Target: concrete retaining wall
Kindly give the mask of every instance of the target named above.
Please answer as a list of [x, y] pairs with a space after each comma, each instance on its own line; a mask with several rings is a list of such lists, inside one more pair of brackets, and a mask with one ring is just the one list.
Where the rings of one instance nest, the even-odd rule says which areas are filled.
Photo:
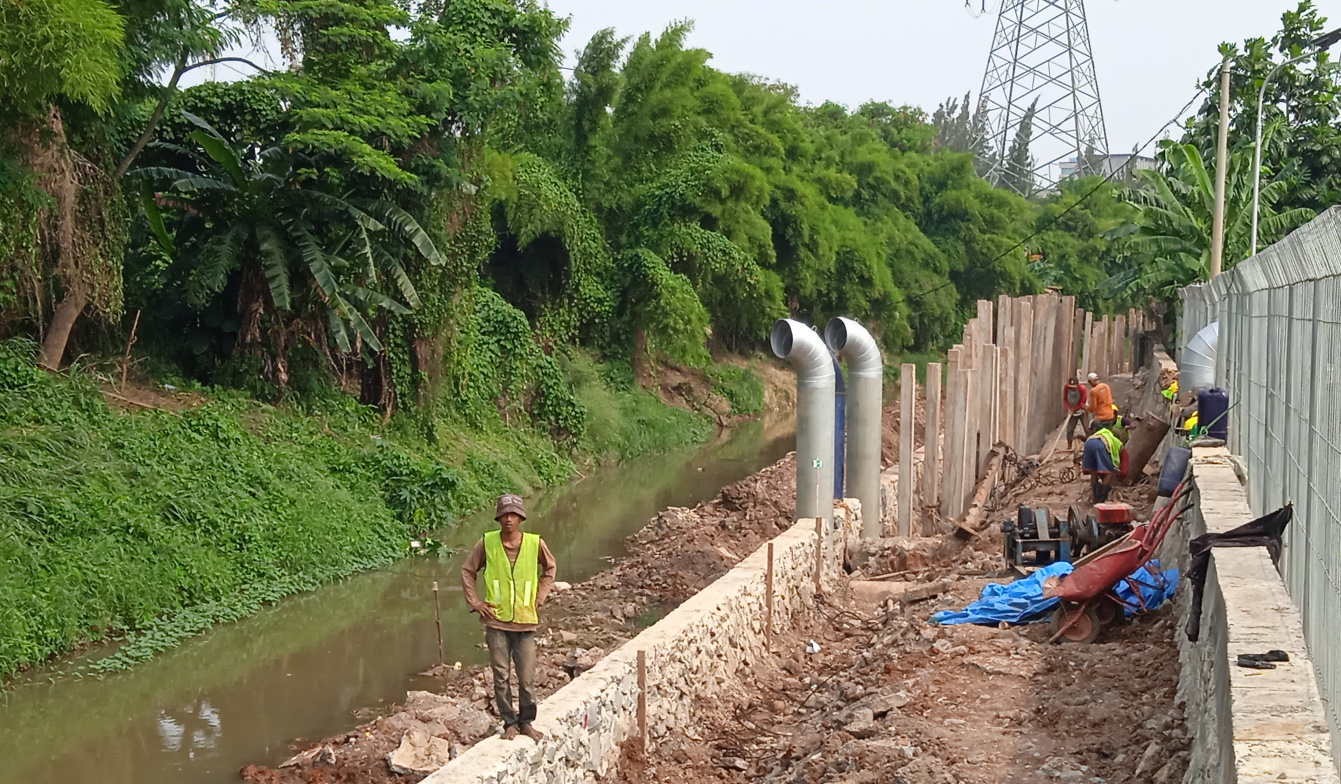
[[[1337, 784], [1329, 732], [1299, 616], [1265, 548], [1214, 549], [1205, 590], [1199, 642], [1191, 643], [1179, 629], [1181, 669], [1179, 697], [1186, 702], [1187, 721], [1193, 740], [1186, 784], [1240, 784], [1274, 782]], [[1165, 543], [1165, 563], [1174, 562], [1186, 570], [1188, 540], [1203, 533], [1228, 531], [1254, 519], [1229, 452], [1223, 448], [1197, 448], [1192, 463], [1197, 503]], [[1272, 670], [1243, 669], [1230, 664], [1241, 653], [1262, 653], [1271, 649], [1285, 650], [1292, 660]], [[1180, 622], [1185, 626], [1190, 606], [1190, 586], [1180, 587], [1178, 602]]]
[[[621, 743], [637, 734], [637, 651], [646, 652], [648, 729], [652, 748], [670, 732], [688, 723], [691, 700], [718, 692], [739, 668], [764, 653], [767, 544], [740, 562], [736, 567], [543, 702], [535, 726], [546, 734], [539, 744], [523, 738], [508, 742], [495, 737], [482, 741], [426, 779], [425, 784], [471, 784], [592, 782], [612, 771], [619, 758]], [[774, 629], [787, 629], [794, 614], [814, 602], [816, 533], [814, 520], [801, 520], [774, 540]], [[860, 503], [850, 498], [835, 508], [835, 527], [822, 545], [824, 591], [836, 591], [844, 584], [840, 554], [845, 552], [847, 539], [861, 536]]]

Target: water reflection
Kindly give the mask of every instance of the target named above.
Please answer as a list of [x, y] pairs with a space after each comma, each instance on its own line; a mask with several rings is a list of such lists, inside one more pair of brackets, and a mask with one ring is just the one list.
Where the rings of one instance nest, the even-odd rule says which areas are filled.
[[[444, 589], [442, 607], [446, 660], [483, 663], [477, 621], [465, 610], [457, 587], [461, 554], [441, 560], [412, 559], [288, 599], [241, 622], [220, 627], [129, 671], [98, 680], [56, 676], [79, 665], [78, 659], [32, 673], [0, 694], [0, 784], [94, 780], [102, 784], [202, 784], [237, 781], [237, 770], [247, 762], [277, 764], [292, 753], [286, 744], [297, 738], [315, 738], [350, 728], [355, 710], [401, 699], [406, 689], [432, 685], [415, 674], [437, 661], [437, 646], [429, 587], [436, 579]], [[633, 461], [528, 499], [529, 527], [544, 536], [560, 562], [560, 579], [579, 581], [602, 569], [610, 557], [620, 555], [624, 539], [664, 506], [689, 506], [781, 457], [793, 447], [790, 424], [750, 423], [710, 447]], [[463, 550], [492, 522], [487, 514], [465, 520], [439, 537]]]
[[158, 717], [158, 731], [163, 743], [162, 747], [164, 751], [173, 753], [182, 751], [183, 739], [190, 730], [190, 741], [186, 748], [186, 756], [190, 759], [195, 759], [197, 749], [213, 749], [221, 735], [221, 724], [219, 712], [204, 699], [195, 704], [174, 716], [170, 710], [160, 710]]

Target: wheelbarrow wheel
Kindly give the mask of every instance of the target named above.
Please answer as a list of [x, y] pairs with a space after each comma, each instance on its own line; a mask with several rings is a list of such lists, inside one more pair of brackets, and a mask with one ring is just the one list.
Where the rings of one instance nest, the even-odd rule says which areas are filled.
[[1082, 606], [1072, 604], [1059, 607], [1053, 614], [1050, 625], [1052, 636], [1060, 641], [1085, 644], [1093, 642], [1097, 637], [1102, 627], [1093, 604]]
[[1108, 626], [1117, 622], [1122, 614], [1122, 610], [1120, 606], [1110, 598], [1101, 597], [1093, 606], [1098, 623], [1102, 626]]

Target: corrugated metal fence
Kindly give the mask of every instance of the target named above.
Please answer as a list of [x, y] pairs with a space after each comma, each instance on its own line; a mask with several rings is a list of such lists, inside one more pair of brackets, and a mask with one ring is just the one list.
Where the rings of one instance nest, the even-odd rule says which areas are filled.
[[1296, 517], [1286, 533], [1282, 569], [1288, 589], [1299, 607], [1337, 748], [1341, 679], [1341, 386], [1341, 207], [1333, 207], [1291, 235], [1210, 282], [1184, 288], [1179, 346], [1182, 350], [1199, 330], [1216, 320], [1220, 321], [1215, 381], [1230, 392], [1229, 448], [1247, 462], [1249, 500], [1255, 514], [1261, 515], [1293, 501]]

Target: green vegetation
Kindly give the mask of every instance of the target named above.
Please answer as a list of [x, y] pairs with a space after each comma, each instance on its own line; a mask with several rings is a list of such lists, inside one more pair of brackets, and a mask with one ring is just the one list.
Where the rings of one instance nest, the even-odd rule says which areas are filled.
[[715, 430], [705, 416], [663, 404], [655, 395], [634, 383], [631, 375], [615, 373], [610, 366], [601, 366], [586, 352], [574, 352], [565, 359], [564, 373], [584, 411], [588, 413], [588, 424], [577, 446], [576, 453], [580, 460], [595, 464], [609, 463], [644, 454], [668, 451], [677, 447], [704, 441]]
[[[1186, 122], [1181, 139], [1161, 141], [1158, 170], [1136, 171], [1136, 180], [1119, 191], [1136, 212], [1124, 226], [1111, 232], [1109, 278], [1101, 289], [1125, 300], [1142, 303], [1153, 299], [1176, 305], [1178, 288], [1209, 278], [1215, 156], [1219, 122], [1220, 68], [1217, 62], [1202, 84], [1207, 94], [1196, 115]], [[1261, 188], [1258, 249], [1268, 246], [1341, 199], [1341, 158], [1335, 154], [1341, 140], [1341, 68], [1328, 52], [1313, 50], [1312, 55], [1281, 69], [1267, 88], [1263, 116]], [[1222, 43], [1219, 54], [1231, 64], [1229, 150], [1225, 197], [1224, 270], [1250, 256], [1254, 145], [1257, 117], [1257, 98], [1267, 75], [1278, 65], [1305, 53], [1307, 44], [1328, 27], [1311, 0], [1301, 0], [1295, 10], [1282, 14], [1282, 29], [1270, 39], [1259, 37], [1246, 40], [1242, 47]]]
[[[886, 103], [801, 105], [792, 86], [714, 69], [686, 23], [631, 38], [604, 29], [581, 49], [570, 77], [560, 67], [559, 40], [567, 24], [533, 0], [32, 0], [0, 11], [0, 150], [0, 336], [3, 352], [0, 512], [17, 522], [0, 533], [0, 674], [118, 630], [140, 632], [108, 667], [139, 659], [215, 621], [249, 612], [260, 602], [401, 555], [409, 538], [498, 493], [561, 480], [573, 469], [703, 440], [713, 429], [708, 417], [667, 406], [641, 385], [669, 370], [707, 383], [741, 415], [763, 409], [762, 379], [722, 356], [764, 351], [769, 325], [783, 315], [818, 324], [843, 314], [866, 323], [889, 356], [933, 357], [956, 341], [976, 299], [1058, 286], [1095, 310], [1125, 309], [1201, 273], [1207, 123], [1203, 111], [1159, 173], [1115, 189], [1068, 181], [1057, 193], [1032, 193], [1027, 132], [1008, 151], [1013, 190], [992, 188], [974, 169], [983, 106], [950, 101], [934, 114]], [[1335, 77], [1330, 60], [1319, 54], [1311, 71], [1288, 70], [1281, 83], [1292, 114], [1274, 127], [1267, 241], [1334, 196]], [[114, 413], [103, 403], [94, 377], [130, 347], [133, 376], [202, 391], [198, 404], [179, 412]], [[177, 89], [181, 75], [221, 60], [231, 43], [258, 31], [278, 35], [286, 68], [254, 70], [246, 80]], [[1273, 42], [1249, 42], [1235, 78], [1260, 79], [1275, 51], [1294, 52], [1322, 22], [1306, 3]], [[1235, 215], [1242, 216], [1242, 163], [1233, 178]], [[1233, 255], [1241, 253], [1241, 219], [1235, 216]]]
[[[282, 596], [406, 555], [411, 538], [451, 523], [455, 515], [484, 506], [501, 492], [520, 492], [567, 479], [573, 462], [542, 434], [496, 422], [482, 429], [440, 420], [432, 444], [407, 419], [384, 426], [374, 410], [338, 393], [299, 407], [266, 405], [236, 392], [215, 388], [199, 407], [128, 414], [112, 411], [86, 373], [54, 377], [32, 364], [36, 346], [19, 339], [0, 344], [0, 519], [6, 520], [0, 546], [0, 675], [110, 633], [136, 632], [115, 656], [95, 662], [94, 669], [116, 669], [144, 659], [218, 622], [237, 619]], [[701, 441], [713, 430], [704, 417], [669, 407], [641, 388], [612, 389], [593, 360], [580, 355], [564, 370], [593, 421], [575, 454], [588, 459], [616, 459]]]
[[708, 368], [707, 375], [714, 385], [714, 391], [729, 401], [733, 414], [753, 414], [762, 411], [764, 404], [764, 384], [761, 378], [747, 367], [721, 365]]

